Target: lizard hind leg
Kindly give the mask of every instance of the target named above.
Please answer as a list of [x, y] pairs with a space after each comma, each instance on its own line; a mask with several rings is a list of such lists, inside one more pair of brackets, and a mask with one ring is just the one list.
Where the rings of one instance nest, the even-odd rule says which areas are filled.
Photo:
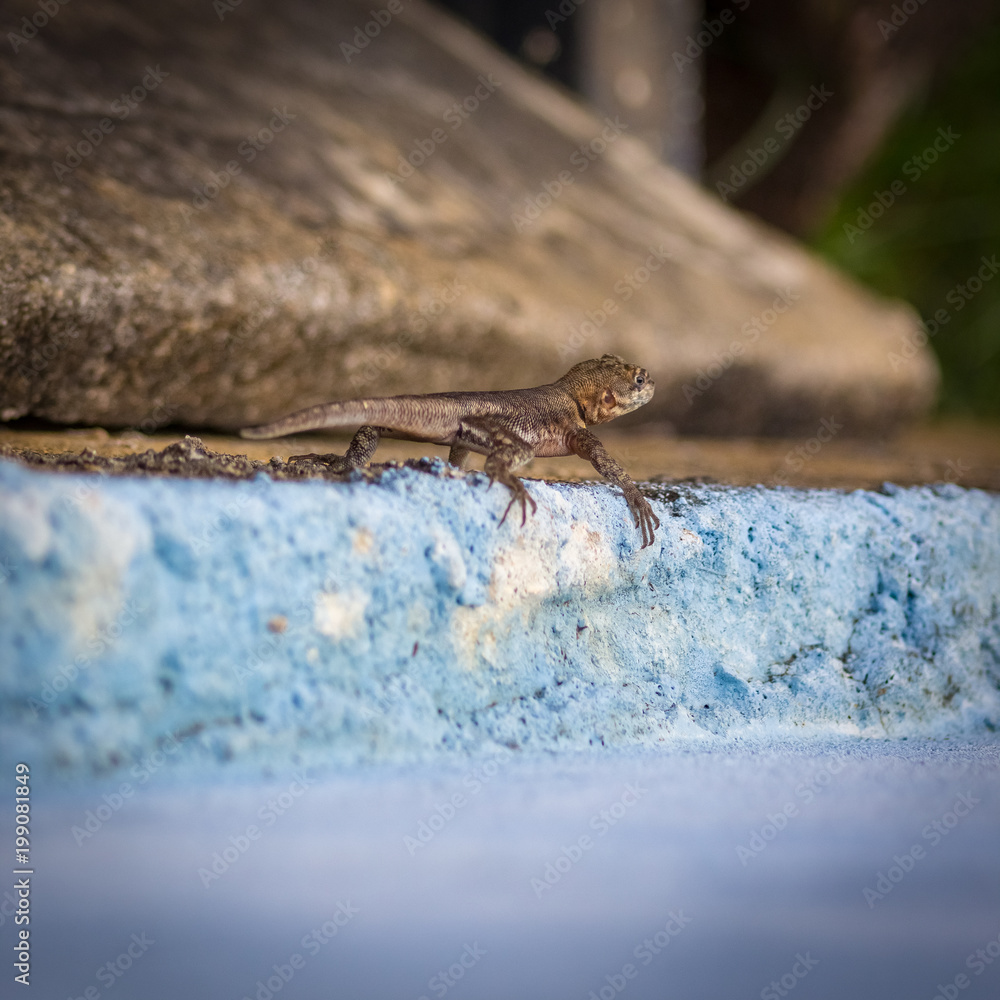
[[452, 445], [449, 460], [454, 463], [456, 458], [461, 461], [472, 451], [486, 454], [484, 471], [490, 479], [490, 483], [499, 482], [511, 491], [512, 497], [500, 522], [501, 526], [515, 503], [520, 503], [522, 514], [522, 526], [526, 523], [528, 503], [534, 513], [537, 508], [535, 501], [528, 493], [523, 484], [514, 474], [514, 470], [524, 465], [534, 457], [534, 450], [531, 445], [510, 429], [506, 422], [495, 416], [477, 416], [462, 420]]
[[537, 509], [536, 501], [529, 494], [521, 481], [511, 474], [508, 479], [500, 475], [491, 477], [501, 482], [510, 489], [513, 495], [504, 512], [499, 523], [502, 525], [514, 504], [519, 502], [522, 510], [522, 527], [526, 524], [527, 512], [527, 504], [530, 504], [533, 516]]
[[452, 444], [449, 452], [448, 463], [462, 470], [468, 470], [468, 458], [472, 453], [471, 449], [460, 443], [456, 443]]
[[526, 522], [528, 504], [533, 514], [537, 511], [537, 504], [527, 491], [520, 479], [514, 475], [514, 470], [530, 461], [534, 456], [534, 452], [527, 443], [505, 432], [495, 432], [493, 436], [493, 446], [486, 458], [484, 470], [492, 482], [499, 482], [511, 491], [512, 496], [500, 521], [501, 526], [515, 503], [520, 503], [522, 515], [522, 527]]
[[375, 426], [365, 425], [358, 430], [344, 455], [328, 454], [324, 455], [316, 454], [290, 456], [289, 462], [308, 461], [320, 462], [327, 465], [331, 472], [345, 472], [367, 465], [377, 449], [383, 429]]

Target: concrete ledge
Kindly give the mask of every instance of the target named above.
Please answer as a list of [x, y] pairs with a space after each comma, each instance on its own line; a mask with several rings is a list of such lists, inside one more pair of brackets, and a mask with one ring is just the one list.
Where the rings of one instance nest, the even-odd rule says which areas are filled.
[[951, 485], [854, 493], [753, 488], [648, 486], [662, 523], [655, 546], [643, 551], [619, 492], [602, 484], [529, 483], [539, 511], [522, 529], [515, 518], [498, 528], [508, 495], [438, 461], [386, 470], [375, 482], [290, 482], [120, 478], [40, 472], [0, 460], [0, 631], [3, 759], [33, 759], [33, 771], [65, 778], [114, 772], [184, 743], [186, 767], [229, 761], [229, 773], [258, 774], [287, 766], [423, 760], [441, 749], [494, 750], [500, 745], [532, 750], [657, 744], [698, 735], [986, 735], [1000, 725], [1000, 497]]

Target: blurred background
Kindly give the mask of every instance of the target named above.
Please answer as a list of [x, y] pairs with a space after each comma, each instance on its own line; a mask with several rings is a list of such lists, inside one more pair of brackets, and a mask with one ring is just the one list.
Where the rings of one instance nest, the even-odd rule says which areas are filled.
[[[621, 112], [662, 156], [732, 204], [806, 241], [830, 261], [878, 291], [910, 301], [924, 319], [943, 372], [938, 413], [992, 419], [1000, 418], [1000, 281], [993, 282], [1000, 235], [1000, 6], [992, 0], [907, 0], [898, 4], [859, 0], [593, 0], [448, 0], [443, 4], [525, 63], [611, 112]], [[795, 112], [812, 95], [810, 115]]]

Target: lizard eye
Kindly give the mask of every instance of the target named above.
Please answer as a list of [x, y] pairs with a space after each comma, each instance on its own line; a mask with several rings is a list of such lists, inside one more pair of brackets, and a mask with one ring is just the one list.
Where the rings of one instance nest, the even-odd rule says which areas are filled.
[[638, 374], [634, 377], [635, 386], [641, 386], [645, 383], [646, 379], [644, 375]]

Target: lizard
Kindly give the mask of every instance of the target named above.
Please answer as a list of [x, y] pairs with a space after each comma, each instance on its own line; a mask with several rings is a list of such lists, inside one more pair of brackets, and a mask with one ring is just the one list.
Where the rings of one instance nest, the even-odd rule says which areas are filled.
[[265, 425], [242, 429], [240, 435], [247, 439], [267, 439], [310, 430], [351, 428], [361, 424], [344, 455], [291, 455], [289, 462], [320, 461], [337, 473], [367, 465], [375, 452], [381, 437], [450, 445], [448, 462], [464, 470], [472, 452], [486, 455], [484, 470], [491, 483], [500, 482], [513, 494], [499, 524], [503, 524], [513, 504], [520, 503], [523, 527], [529, 503], [533, 514], [538, 507], [514, 471], [536, 457], [578, 456], [588, 460], [602, 476], [621, 488], [645, 547], [653, 543], [659, 519], [624, 469], [610, 456], [590, 427], [633, 411], [651, 400], [655, 385], [645, 369], [628, 363], [617, 355], [608, 354], [577, 364], [554, 383], [524, 389], [450, 392], [352, 399], [312, 406]]

